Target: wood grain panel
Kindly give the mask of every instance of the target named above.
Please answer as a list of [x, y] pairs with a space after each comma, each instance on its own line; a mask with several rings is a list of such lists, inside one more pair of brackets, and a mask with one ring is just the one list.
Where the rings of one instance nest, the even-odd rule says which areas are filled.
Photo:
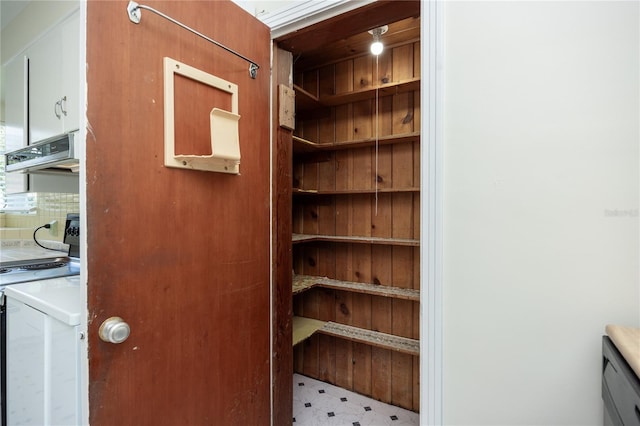
[[353, 104], [353, 132], [352, 139], [358, 140], [370, 138], [374, 136], [373, 131], [373, 127], [372, 112], [375, 111], [372, 101], [367, 100], [359, 102]]
[[[392, 147], [387, 145], [385, 146], [379, 146], [377, 154], [377, 172], [374, 177], [374, 188], [376, 183], [378, 190], [390, 188], [393, 186], [392, 171]], [[389, 201], [390, 203], [390, 196]]]
[[[335, 384], [350, 390], [353, 389], [353, 342], [342, 339], [335, 339], [335, 347], [336, 379]], [[336, 322], [343, 324], [351, 324], [352, 296], [351, 292], [336, 291]], [[337, 275], [340, 275], [339, 262], [337, 257]]]
[[[304, 355], [303, 374], [316, 378], [318, 377], [319, 365], [318, 358], [319, 354], [318, 335], [314, 335], [302, 342], [304, 346]], [[320, 308], [317, 293], [319, 289], [312, 289], [302, 295], [303, 299], [303, 309], [305, 317], [315, 319], [319, 319], [319, 314]]]
[[[376, 399], [386, 402], [391, 402], [391, 353], [388, 349], [372, 348], [372, 385], [371, 396]], [[372, 248], [372, 282], [379, 285], [390, 285], [392, 282], [392, 268], [391, 263], [392, 255], [390, 246], [376, 246]], [[392, 334], [392, 306], [390, 298], [384, 297], [374, 296], [371, 301], [372, 307], [372, 317], [371, 328], [376, 331]], [[389, 223], [386, 227], [386, 234], [390, 235], [391, 231]]]
[[215, 107], [231, 112], [231, 95], [218, 89], [175, 73], [174, 78], [174, 119], [176, 123], [190, 123], [189, 127], [175, 134], [175, 154], [211, 155], [210, 111]]
[[302, 75], [302, 81], [300, 85], [304, 90], [313, 95], [318, 97], [319, 91], [319, 87], [318, 70], [305, 71]]
[[319, 97], [326, 96], [335, 95], [335, 90], [336, 68], [334, 64], [319, 68], [318, 77], [319, 78], [318, 89]]
[[390, 135], [393, 133], [392, 121], [393, 119], [393, 109], [392, 96], [378, 96], [378, 138]]
[[[306, 204], [304, 221], [317, 220], [317, 230], [327, 235], [353, 235], [383, 238], [419, 238], [420, 216], [419, 193], [402, 191], [418, 185], [420, 180], [420, 144], [410, 142], [388, 145], [347, 148], [330, 152], [329, 161], [312, 166], [305, 165], [304, 181], [324, 190], [371, 190], [377, 187], [387, 191], [395, 187], [399, 192], [300, 197], [300, 204]], [[305, 344], [304, 368], [307, 373], [343, 387], [410, 409], [419, 409], [419, 357], [399, 354], [385, 349], [322, 335], [318, 340]], [[322, 143], [344, 142], [419, 131], [419, 91], [401, 93], [373, 98], [330, 107], [330, 113], [319, 118], [304, 120], [302, 134]], [[315, 246], [316, 271], [318, 275], [337, 279], [419, 289], [419, 247], [316, 242], [306, 244]], [[349, 57], [318, 68], [303, 70], [299, 83], [310, 91], [314, 90], [312, 80], [316, 79], [317, 92], [322, 96], [341, 95], [397, 80], [409, 80], [420, 73], [419, 43], [411, 41], [390, 47], [378, 58], [369, 55]], [[419, 303], [360, 293], [325, 289], [321, 291], [310, 292], [304, 310], [308, 313], [317, 308], [318, 315], [324, 319], [334, 318], [335, 322], [412, 338], [419, 337]], [[304, 263], [305, 271], [310, 270], [309, 263]], [[301, 249], [307, 258], [308, 249]]]
[[386, 193], [382, 193], [378, 195], [377, 205], [376, 202], [376, 198], [375, 194], [371, 196], [373, 207], [371, 213], [372, 216], [371, 221], [371, 236], [385, 238], [391, 238], [392, 216], [391, 194]]
[[412, 356], [413, 366], [413, 399], [412, 410], [418, 412], [420, 411], [420, 356]]
[[403, 81], [412, 78], [414, 74], [414, 66], [413, 57], [414, 49], [413, 44], [406, 44], [401, 46], [400, 46], [393, 49], [393, 81]]
[[405, 93], [397, 94], [393, 96], [393, 116], [392, 121], [394, 134], [401, 134], [413, 132], [414, 117], [413, 102], [414, 97], [412, 92]]
[[391, 354], [392, 360], [392, 404], [408, 409], [413, 409], [413, 363], [411, 355], [395, 352]]
[[[87, 119], [91, 128], [86, 145], [87, 203], [89, 345], [89, 420], [92, 425], [135, 424], [270, 424], [270, 283], [269, 194], [269, 96], [270, 30], [230, 1], [198, 1], [164, 2], [149, 0], [149, 4], [257, 61], [262, 66], [255, 81], [249, 78], [246, 63], [167, 21], [148, 13], [140, 25], [133, 25], [125, 16], [126, 1], [88, 1], [87, 8]], [[240, 176], [163, 167], [163, 59], [166, 55], [239, 85], [239, 134], [242, 159]], [[111, 315], [123, 316], [134, 331], [127, 341], [117, 346], [98, 340], [98, 326]], [[194, 121], [177, 122], [176, 135], [187, 135]], [[167, 219], [176, 225], [167, 227]]]
[[[318, 63], [355, 54], [366, 54], [372, 38], [366, 31], [379, 26], [398, 22], [398, 30], [395, 24], [390, 24], [390, 31], [386, 36], [385, 40], [405, 40], [407, 32], [411, 33], [410, 37], [419, 37], [419, 31], [412, 32], [407, 30], [414, 27], [419, 30], [419, 19], [411, 19], [406, 22], [402, 22], [405, 18], [418, 17], [420, 13], [420, 1], [377, 1], [371, 4], [343, 14], [331, 20], [321, 22], [287, 35], [282, 36], [278, 40], [284, 48], [302, 56], [301, 63], [301, 68], [309, 68]], [[399, 38], [394, 38], [397, 31]]]
[[370, 55], [358, 57], [353, 59], [353, 86], [354, 90], [359, 90], [368, 88], [374, 85], [373, 82], [373, 78], [372, 59]]
[[413, 44], [413, 76], [416, 77], [420, 77], [421, 75], [421, 45], [419, 41], [414, 43]]
[[335, 64], [335, 85], [334, 94], [338, 94], [353, 91], [354, 86], [353, 83], [354, 82], [353, 75], [353, 61], [346, 61]]
[[[304, 344], [299, 344], [294, 347], [293, 360], [294, 371], [299, 372], [303, 372], [304, 366]], [[293, 297], [293, 314], [299, 316], [304, 317], [305, 313], [303, 307], [303, 297]]]
[[[288, 424], [291, 419], [293, 391], [291, 385], [291, 374], [293, 370], [292, 325], [293, 306], [291, 285], [293, 264], [291, 239], [292, 225], [291, 215], [292, 209], [291, 189], [292, 177], [292, 132], [277, 125], [277, 115], [278, 105], [274, 104], [273, 109], [275, 136], [273, 155], [273, 194], [274, 214], [272, 219], [273, 235], [272, 247], [276, 261], [272, 263], [273, 273], [272, 303], [273, 309], [272, 325], [273, 333], [273, 424]], [[273, 46], [274, 93], [279, 84], [289, 84], [289, 76], [293, 65], [291, 53]], [[277, 99], [277, 95], [272, 93], [273, 99]]]
[[378, 55], [373, 61], [373, 68], [372, 70], [374, 78], [373, 79], [373, 85], [377, 86], [388, 83], [392, 80], [393, 68], [392, 55], [393, 49], [385, 49], [382, 54]]

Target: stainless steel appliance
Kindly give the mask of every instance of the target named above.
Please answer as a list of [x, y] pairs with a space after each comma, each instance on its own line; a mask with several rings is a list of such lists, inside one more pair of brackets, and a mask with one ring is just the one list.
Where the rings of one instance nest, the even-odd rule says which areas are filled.
[[604, 418], [603, 425], [608, 426], [640, 426], [640, 379], [634, 372], [608, 336], [603, 336], [602, 355], [603, 359], [602, 368], [602, 398], [604, 402]]
[[32, 281], [75, 275], [79, 275], [79, 259], [66, 256], [60, 257], [54, 257], [39, 259], [19, 261], [0, 262], [0, 286]]
[[11, 172], [34, 173], [76, 173], [79, 169], [79, 162], [77, 150], [75, 148], [75, 139], [77, 135], [77, 131], [49, 138], [5, 154], [6, 171]]
[[25, 282], [43, 280], [67, 276], [79, 275], [80, 271], [79, 259], [80, 247], [80, 225], [79, 214], [67, 214], [65, 226], [64, 243], [69, 245], [68, 256], [51, 257], [18, 261], [0, 262], [0, 329], [1, 333], [0, 342], [0, 408], [1, 425], [7, 425], [6, 398], [6, 391], [7, 387], [6, 378], [6, 353], [7, 349], [6, 334], [6, 310], [4, 294], [4, 288], [9, 285]]
[[0, 288], [7, 285], [19, 283], [74, 275], [79, 275], [79, 237], [80, 233], [79, 218], [79, 214], [68, 214], [65, 226], [64, 243], [69, 245], [68, 256], [60, 256], [16, 261], [0, 262]]

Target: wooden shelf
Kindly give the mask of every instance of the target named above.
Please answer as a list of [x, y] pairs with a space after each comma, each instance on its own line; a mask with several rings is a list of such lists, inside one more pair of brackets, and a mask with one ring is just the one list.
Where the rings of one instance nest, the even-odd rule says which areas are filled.
[[402, 288], [390, 286], [356, 282], [336, 280], [325, 277], [302, 275], [294, 275], [293, 280], [293, 294], [295, 295], [303, 292], [313, 287], [321, 287], [367, 294], [386, 297], [415, 301], [420, 301], [420, 292], [414, 289]]
[[319, 102], [318, 97], [299, 86], [294, 84], [293, 87], [296, 95], [295, 99], [296, 107], [296, 111], [301, 111], [313, 109], [318, 108], [323, 106]]
[[317, 99], [321, 105], [328, 106], [335, 106], [348, 103], [376, 98], [376, 88], [378, 91], [378, 97], [389, 96], [397, 94], [420, 90], [420, 78], [413, 78], [411, 79], [389, 83], [378, 86], [370, 86], [366, 88], [349, 92], [327, 96], [321, 96]]
[[337, 337], [356, 342], [417, 356], [419, 355], [420, 349], [419, 341], [414, 339], [407, 338], [337, 323], [331, 321], [327, 322], [308, 318], [293, 316], [293, 333], [294, 335], [293, 344], [296, 345], [317, 332]]
[[410, 239], [390, 238], [373, 237], [351, 236], [318, 235], [313, 234], [292, 234], [292, 243], [300, 243], [320, 241], [325, 242], [353, 243], [385, 245], [406, 246], [419, 246], [420, 242], [419, 240]]
[[292, 190], [292, 195], [349, 195], [366, 194], [385, 193], [397, 193], [416, 192], [420, 192], [420, 188], [413, 187], [411, 188], [379, 188], [376, 190], [375, 188], [369, 189], [357, 189], [335, 190], [309, 190], [294, 188]]
[[418, 356], [420, 352], [420, 345], [418, 340], [398, 336], [359, 328], [347, 325], [332, 322], [328, 322], [317, 332], [342, 338], [353, 341], [408, 354]]
[[[293, 135], [293, 147], [294, 151], [299, 153], [319, 151], [324, 151], [371, 147], [376, 145], [376, 138], [368, 138], [359, 140], [328, 143], [318, 143]], [[413, 132], [413, 133], [394, 135], [379, 136], [378, 141], [378, 145], [384, 145], [404, 143], [420, 143], [420, 132]]]
[[375, 99], [377, 90], [377, 96], [382, 97], [414, 91], [420, 90], [420, 78], [413, 78], [411, 79], [389, 83], [378, 86], [371, 86], [361, 89], [334, 95], [321, 96], [319, 97], [294, 84], [294, 88], [296, 95], [296, 111], [306, 111], [319, 108], [335, 106], [353, 102], [357, 102], [370, 99]]

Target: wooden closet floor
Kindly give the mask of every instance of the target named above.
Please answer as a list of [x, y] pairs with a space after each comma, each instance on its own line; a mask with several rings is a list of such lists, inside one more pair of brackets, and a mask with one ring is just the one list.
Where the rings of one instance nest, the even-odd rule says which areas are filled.
[[419, 425], [419, 414], [405, 409], [377, 401], [339, 387], [298, 374], [293, 374], [293, 426], [319, 426], [329, 425], [352, 426], [397, 426], [401, 425], [410, 426]]

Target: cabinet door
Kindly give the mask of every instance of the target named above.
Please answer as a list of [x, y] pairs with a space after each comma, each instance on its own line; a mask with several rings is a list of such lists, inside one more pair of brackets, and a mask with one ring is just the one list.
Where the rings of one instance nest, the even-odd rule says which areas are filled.
[[[26, 77], [26, 58], [23, 54], [18, 56], [3, 66], [2, 75], [2, 95], [5, 107], [5, 150], [8, 152], [21, 148], [27, 144], [27, 134], [25, 130], [27, 128], [26, 115], [26, 86], [27, 82]], [[15, 173], [9, 173], [5, 175], [5, 190], [7, 194], [22, 192], [26, 191], [26, 175]]]
[[77, 327], [70, 326], [23, 303], [7, 297], [7, 415], [9, 424], [58, 425], [79, 424], [79, 353]]
[[79, 387], [79, 339], [77, 327], [70, 326], [47, 315], [46, 319], [49, 325], [49, 350], [46, 355], [49, 361], [50, 387], [47, 391], [50, 424], [57, 425], [74, 425], [81, 424], [79, 413], [80, 402]]
[[62, 77], [62, 32], [59, 26], [46, 34], [31, 47], [27, 51], [29, 59], [29, 106], [30, 142], [33, 143], [63, 132], [63, 125], [62, 114], [56, 103], [63, 98]]
[[42, 425], [46, 424], [45, 413], [45, 315], [14, 299], [7, 298], [7, 416], [8, 424], [25, 424]]
[[79, 60], [80, 47], [79, 34], [79, 12], [75, 12], [71, 17], [61, 24], [62, 42], [62, 96], [66, 97], [66, 101], [62, 102], [63, 114], [62, 118], [64, 132], [73, 131], [79, 129], [79, 113], [82, 109], [82, 103], [79, 98], [80, 92], [80, 76], [81, 66]]

